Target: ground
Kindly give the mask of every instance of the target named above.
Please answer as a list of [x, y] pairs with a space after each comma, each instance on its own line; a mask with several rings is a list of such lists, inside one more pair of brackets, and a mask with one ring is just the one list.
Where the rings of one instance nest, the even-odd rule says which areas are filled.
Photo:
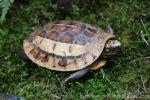
[[0, 92], [3, 92], [15, 95], [24, 97], [28, 100], [37, 100], [60, 99], [71, 99], [75, 100], [80, 99], [86, 100], [87, 99], [95, 99], [124, 98], [124, 99], [131, 98], [150, 98], [150, 7], [149, 9], [150, 4], [149, 0], [114, 0], [92, 0], [85, 3], [79, 7], [77, 2], [74, 1], [73, 5], [73, 9], [70, 15], [65, 19], [72, 19], [91, 24], [96, 25], [104, 29], [109, 24], [111, 24], [113, 28], [117, 38], [122, 44], [122, 48], [116, 57], [112, 59], [112, 61], [96, 73], [94, 77], [82, 82], [76, 82], [72, 84], [70, 88], [66, 89], [63, 87], [62, 82], [70, 73], [63, 73], [52, 71], [42, 67], [20, 60], [19, 54], [22, 48], [23, 39], [28, 35], [34, 30], [48, 22], [59, 20], [59, 16], [56, 9], [56, 4], [55, 0], [15, 0], [18, 1], [13, 4], [6, 17], [7, 20], [4, 23], [0, 25]]

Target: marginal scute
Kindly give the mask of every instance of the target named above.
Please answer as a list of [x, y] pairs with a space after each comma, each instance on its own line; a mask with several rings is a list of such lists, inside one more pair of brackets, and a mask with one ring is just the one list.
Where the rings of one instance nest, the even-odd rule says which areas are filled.
[[79, 57], [76, 61], [78, 67], [86, 65], [85, 64], [85, 63], [82, 57]]
[[[88, 51], [91, 55], [95, 56], [99, 55], [99, 54], [103, 49], [103, 46], [105, 45], [98, 43], [100, 42], [98, 42], [94, 44], [90, 44], [86, 47], [88, 47]], [[102, 48], [98, 48], [100, 45]]]
[[93, 56], [91, 54], [87, 54], [82, 57], [84, 57], [84, 61], [87, 62], [89, 62], [93, 60]]
[[50, 30], [53, 28], [53, 24], [47, 24], [45, 27], [45, 29]]
[[36, 60], [39, 54], [37, 53], [39, 53], [39, 49], [37, 49], [33, 48], [30, 52], [30, 55], [31, 53]]
[[35, 32], [30, 36], [24, 40], [23, 47], [26, 54], [33, 62], [40, 66], [45, 67], [52, 70], [63, 71], [70, 71], [79, 70], [84, 68], [90, 65], [99, 58], [104, 48], [106, 43], [109, 39], [114, 37], [114, 35], [109, 34], [105, 32], [101, 29], [93, 26], [75, 21], [57, 21], [59, 22], [49, 23], [39, 30], [40, 31]]
[[63, 59], [59, 60], [58, 65], [64, 67], [68, 66], [67, 65], [67, 61], [66, 58], [61, 58]]
[[35, 37], [33, 41], [32, 39], [32, 43], [36, 45], [40, 45], [42, 43], [43, 39], [44, 38], [39, 38]]
[[44, 52], [40, 51], [37, 53], [39, 54], [37, 59], [40, 60], [42, 61], [40, 62], [46, 62], [44, 60], [46, 55], [45, 54]]
[[[50, 67], [55, 67], [55, 59], [54, 55], [50, 55], [49, 54], [48, 59], [47, 65], [52, 66]], [[44, 66], [47, 67], [48, 67], [48, 66]]]
[[44, 37], [46, 35], [46, 31], [45, 30], [41, 30], [38, 34], [39, 36]]

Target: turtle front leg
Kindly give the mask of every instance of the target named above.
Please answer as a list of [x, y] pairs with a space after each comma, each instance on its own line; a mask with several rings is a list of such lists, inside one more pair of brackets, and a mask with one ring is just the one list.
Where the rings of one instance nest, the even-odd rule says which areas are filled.
[[92, 74], [91, 69], [90, 68], [86, 68], [81, 70], [80, 70], [72, 74], [68, 77], [65, 79], [64, 84], [66, 88], [70, 82], [76, 81], [81, 79], [91, 74]]
[[95, 62], [91, 68], [92, 71], [95, 71], [106, 65], [107, 61], [106, 59], [102, 59], [102, 60]]

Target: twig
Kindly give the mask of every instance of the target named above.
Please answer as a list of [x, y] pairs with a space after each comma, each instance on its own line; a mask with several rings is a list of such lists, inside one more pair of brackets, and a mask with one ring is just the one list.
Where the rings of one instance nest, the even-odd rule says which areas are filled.
[[141, 23], [143, 27], [146, 34], [148, 34], [148, 33], [144, 24], [143, 20], [141, 18]]
[[147, 92], [143, 79], [141, 75], [140, 74], [140, 79], [142, 83], [144, 92]]
[[141, 36], [143, 40], [146, 44], [148, 47], [149, 45], [149, 44], [147, 40], [146, 40], [144, 35], [142, 30], [141, 32]]

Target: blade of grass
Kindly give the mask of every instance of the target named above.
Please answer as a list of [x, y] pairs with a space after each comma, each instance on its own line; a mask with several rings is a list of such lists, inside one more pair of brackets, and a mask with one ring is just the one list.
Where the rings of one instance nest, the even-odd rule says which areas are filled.
[[[143, 40], [146, 44], [148, 47], [149, 45], [149, 43], [145, 37], [148, 33], [146, 29], [145, 25], [142, 19], [142, 17], [140, 20], [141, 24], [144, 29], [144, 33], [142, 30], [141, 32], [141, 36]], [[144, 35], [145, 32], [146, 35]]]

